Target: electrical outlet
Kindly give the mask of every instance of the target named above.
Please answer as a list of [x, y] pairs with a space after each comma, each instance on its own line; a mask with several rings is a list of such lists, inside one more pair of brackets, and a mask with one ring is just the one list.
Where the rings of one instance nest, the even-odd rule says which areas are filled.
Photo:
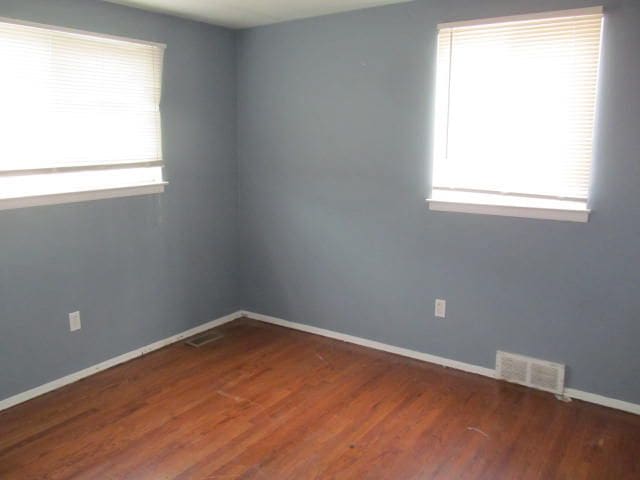
[[446, 314], [446, 300], [442, 299], [436, 299], [435, 302], [435, 316], [439, 318], [445, 318]]
[[76, 331], [81, 329], [81, 322], [80, 313], [81, 312], [77, 311], [69, 314], [69, 327], [71, 332]]

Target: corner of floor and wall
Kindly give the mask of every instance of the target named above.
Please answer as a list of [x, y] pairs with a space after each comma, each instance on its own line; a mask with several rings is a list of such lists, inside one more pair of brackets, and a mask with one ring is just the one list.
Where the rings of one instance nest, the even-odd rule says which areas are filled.
[[[230, 30], [98, 1], [76, 0], [0, 0], [0, 16], [166, 43], [162, 105], [163, 121], [163, 147], [169, 184], [164, 194], [60, 205], [0, 211], [0, 399], [4, 399], [163, 339], [239, 309], [238, 273], [236, 125], [236, 33]], [[68, 312], [81, 311], [82, 330], [69, 333]]]
[[[535, 0], [419, 1], [252, 29], [242, 33], [239, 43], [239, 177], [242, 302], [247, 310], [492, 369], [497, 349], [567, 364], [568, 387], [640, 404], [640, 294], [640, 149], [637, 136], [640, 122], [640, 2], [631, 1]], [[424, 201], [428, 192], [437, 23], [602, 5], [606, 11], [596, 133], [594, 180], [591, 193], [593, 214], [587, 224], [430, 211]], [[446, 319], [434, 318], [434, 299], [447, 299]]]
[[[593, 215], [587, 224], [430, 212], [423, 200], [427, 194], [436, 24], [443, 21], [590, 6], [596, 3], [582, 0], [498, 0], [430, 2], [426, 0], [236, 31], [89, 0], [0, 0], [0, 15], [168, 43], [163, 94], [163, 133], [169, 188], [161, 195], [0, 212], [0, 400], [171, 337], [242, 309], [322, 329], [491, 369], [498, 349], [567, 364], [568, 387], [640, 405], [640, 359], [637, 354], [640, 271], [640, 187], [640, 153], [636, 133], [640, 117], [640, 30], [640, 5], [630, 0], [604, 1], [606, 10], [592, 197]], [[83, 330], [69, 334], [66, 314], [79, 309], [82, 314]], [[433, 317], [434, 298], [447, 299], [447, 318]]]

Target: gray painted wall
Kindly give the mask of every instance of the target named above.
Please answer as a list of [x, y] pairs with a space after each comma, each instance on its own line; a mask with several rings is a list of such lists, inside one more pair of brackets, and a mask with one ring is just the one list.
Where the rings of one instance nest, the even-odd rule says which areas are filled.
[[[253, 29], [242, 34], [239, 45], [239, 177], [242, 302], [247, 309], [483, 366], [492, 367], [497, 348], [567, 363], [571, 387], [640, 403], [640, 240], [640, 2], [634, 0], [605, 1], [608, 12], [605, 26], [591, 221], [587, 224], [430, 212], [424, 203], [429, 183], [436, 25], [440, 22], [589, 6], [599, 2], [574, 0], [419, 0], [413, 3]], [[433, 318], [434, 298], [448, 299], [447, 319]]]
[[[640, 201], [640, 95], [640, 3], [630, 0], [609, 1], [605, 32], [592, 219], [587, 225], [557, 222], [429, 212], [423, 200], [428, 193], [435, 35], [437, 22], [594, 5], [580, 0], [479, 0], [424, 1], [254, 29], [239, 33], [90, 0], [0, 0], [0, 15], [168, 43], [163, 108], [165, 154], [171, 186], [161, 195], [0, 212], [0, 399], [9, 396], [236, 310], [244, 308], [480, 365], [491, 366], [497, 348], [568, 363], [570, 386], [635, 402], [640, 402], [639, 317]], [[82, 311], [83, 330], [68, 333], [67, 312]], [[433, 319], [433, 299], [448, 299], [447, 319]]]
[[[237, 272], [236, 121], [235, 34], [231, 31], [91, 0], [0, 0], [0, 16], [11, 17], [167, 43], [164, 82], [163, 115], [165, 157], [170, 185], [163, 195], [89, 202], [0, 212], [0, 399], [9, 396], [237, 310], [238, 304]], [[78, 332], [69, 334], [67, 313], [80, 309], [84, 328]]]

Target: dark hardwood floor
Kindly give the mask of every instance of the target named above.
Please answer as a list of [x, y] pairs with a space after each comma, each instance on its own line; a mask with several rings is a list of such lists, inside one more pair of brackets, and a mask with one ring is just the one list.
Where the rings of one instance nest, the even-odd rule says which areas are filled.
[[564, 403], [544, 393], [336, 341], [244, 319], [219, 327], [225, 337], [198, 350], [179, 343], [0, 413], [0, 479], [246, 479], [450, 479], [457, 478], [508, 479], [640, 479], [640, 417], [580, 402]]

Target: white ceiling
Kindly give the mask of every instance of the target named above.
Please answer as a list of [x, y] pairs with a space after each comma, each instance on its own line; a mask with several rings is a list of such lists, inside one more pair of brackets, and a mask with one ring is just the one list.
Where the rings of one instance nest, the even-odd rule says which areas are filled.
[[106, 1], [152, 11], [160, 12], [233, 28], [245, 28], [302, 18], [317, 16], [383, 5], [406, 2], [412, 0], [106, 0]]

